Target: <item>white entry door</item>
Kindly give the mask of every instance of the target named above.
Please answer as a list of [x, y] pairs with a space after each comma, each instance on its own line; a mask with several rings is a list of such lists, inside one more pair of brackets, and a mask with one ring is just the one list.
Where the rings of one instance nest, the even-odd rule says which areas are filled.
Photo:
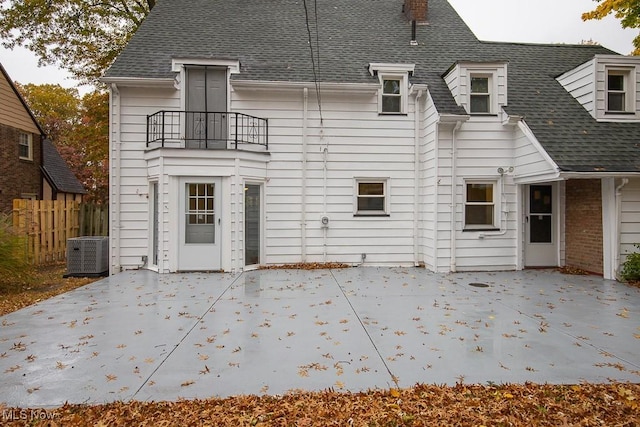
[[557, 211], [555, 194], [556, 188], [554, 184], [539, 184], [528, 186], [525, 195], [525, 266], [530, 267], [550, 267], [558, 265], [558, 242], [556, 220]]
[[221, 270], [221, 222], [220, 197], [221, 187], [219, 178], [197, 178], [191, 179], [183, 177], [180, 181], [180, 196], [181, 212], [179, 224], [179, 249], [178, 258], [180, 271], [200, 271]]

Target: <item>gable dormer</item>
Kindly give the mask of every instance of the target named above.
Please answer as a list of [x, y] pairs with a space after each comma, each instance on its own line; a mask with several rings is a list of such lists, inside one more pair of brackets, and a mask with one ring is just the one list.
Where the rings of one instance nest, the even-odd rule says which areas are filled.
[[507, 62], [457, 62], [443, 77], [447, 85], [452, 93], [457, 104], [461, 106], [472, 116], [498, 116], [507, 102]]
[[640, 57], [613, 55], [596, 55], [593, 59], [557, 77], [557, 81], [598, 121], [615, 121], [619, 122], [640, 121]]

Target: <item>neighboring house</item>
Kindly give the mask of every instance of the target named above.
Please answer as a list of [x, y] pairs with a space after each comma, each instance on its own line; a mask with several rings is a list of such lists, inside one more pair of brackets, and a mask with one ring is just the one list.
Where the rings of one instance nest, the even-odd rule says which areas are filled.
[[66, 162], [59, 153], [52, 142], [48, 139], [44, 139], [42, 144], [43, 150], [43, 161], [42, 170], [44, 179], [43, 184], [43, 200], [54, 200], [75, 201], [82, 202], [84, 196], [87, 192], [82, 184], [69, 168]]
[[44, 137], [44, 132], [12, 82], [4, 67], [0, 63], [0, 212], [10, 212], [13, 208], [13, 200], [21, 198], [42, 199], [42, 177], [40, 167], [42, 163], [42, 146], [41, 142]]
[[622, 56], [598, 46], [479, 42], [446, 0], [322, 0], [315, 9], [297, 0], [191, 1], [166, 0], [159, 2], [103, 78], [111, 90], [111, 272], [143, 266], [163, 272], [202, 270], [236, 271], [264, 264], [331, 261], [370, 265], [423, 265], [432, 271], [505, 270], [568, 265], [612, 277], [640, 237], [640, 58]]
[[4, 68], [0, 63], [0, 212], [12, 212], [14, 199], [59, 200], [80, 200], [86, 191], [70, 170], [51, 142], [45, 139], [45, 134]]

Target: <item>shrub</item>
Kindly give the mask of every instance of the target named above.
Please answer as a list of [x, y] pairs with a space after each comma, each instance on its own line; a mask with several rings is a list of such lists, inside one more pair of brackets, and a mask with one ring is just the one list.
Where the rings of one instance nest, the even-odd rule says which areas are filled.
[[0, 292], [7, 292], [17, 290], [30, 279], [33, 270], [27, 259], [26, 253], [25, 238], [14, 233], [10, 221], [10, 216], [2, 215], [0, 218]]
[[[640, 252], [634, 252], [627, 255], [626, 261], [624, 262], [623, 267], [621, 273], [621, 278], [625, 281], [640, 281]], [[636, 244], [634, 246], [640, 250], [640, 245]]]

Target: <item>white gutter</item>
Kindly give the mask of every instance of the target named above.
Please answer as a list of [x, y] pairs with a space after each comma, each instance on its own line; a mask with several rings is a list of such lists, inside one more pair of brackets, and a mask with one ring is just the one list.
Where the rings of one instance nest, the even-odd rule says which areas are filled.
[[[314, 82], [298, 82], [276, 81], [258, 81], [248, 80], [230, 79], [230, 85], [235, 89], [239, 89], [266, 90], [271, 89], [299, 91], [302, 88], [307, 88], [315, 91], [316, 85]], [[322, 92], [336, 92], [341, 93], [345, 92], [366, 93], [378, 93], [380, 86], [378, 82], [372, 83], [350, 83], [322, 82]]]
[[110, 176], [110, 186], [113, 190], [113, 201], [110, 196], [110, 221], [111, 225], [110, 230], [110, 246], [113, 251], [110, 264], [110, 273], [114, 274], [121, 271], [120, 254], [120, 212], [121, 192], [120, 185], [121, 143], [120, 139], [121, 135], [121, 125], [119, 92], [116, 84], [111, 84], [110, 97], [109, 102], [113, 128], [110, 133], [110, 153], [116, 152], [112, 158]]
[[415, 99], [414, 124], [414, 203], [413, 226], [414, 265], [416, 267], [420, 265], [419, 255], [419, 211], [420, 207], [419, 200], [419, 168], [420, 164], [419, 159], [420, 133], [420, 107], [419, 102], [423, 94], [423, 90], [419, 89], [416, 93]]
[[130, 77], [126, 78], [110, 77], [102, 77], [100, 81], [108, 85], [130, 86], [143, 87], [164, 87], [168, 88], [175, 87], [175, 78], [140, 78]]
[[640, 176], [640, 173], [636, 172], [606, 172], [560, 172], [560, 177], [566, 179], [589, 179], [596, 178], [594, 179], [609, 178], [627, 178], [631, 176], [635, 177]]
[[302, 141], [302, 167], [301, 212], [301, 262], [305, 263], [307, 258], [306, 235], [306, 213], [307, 179], [307, 165], [308, 121], [308, 89], [306, 86], [303, 90], [303, 118]]

